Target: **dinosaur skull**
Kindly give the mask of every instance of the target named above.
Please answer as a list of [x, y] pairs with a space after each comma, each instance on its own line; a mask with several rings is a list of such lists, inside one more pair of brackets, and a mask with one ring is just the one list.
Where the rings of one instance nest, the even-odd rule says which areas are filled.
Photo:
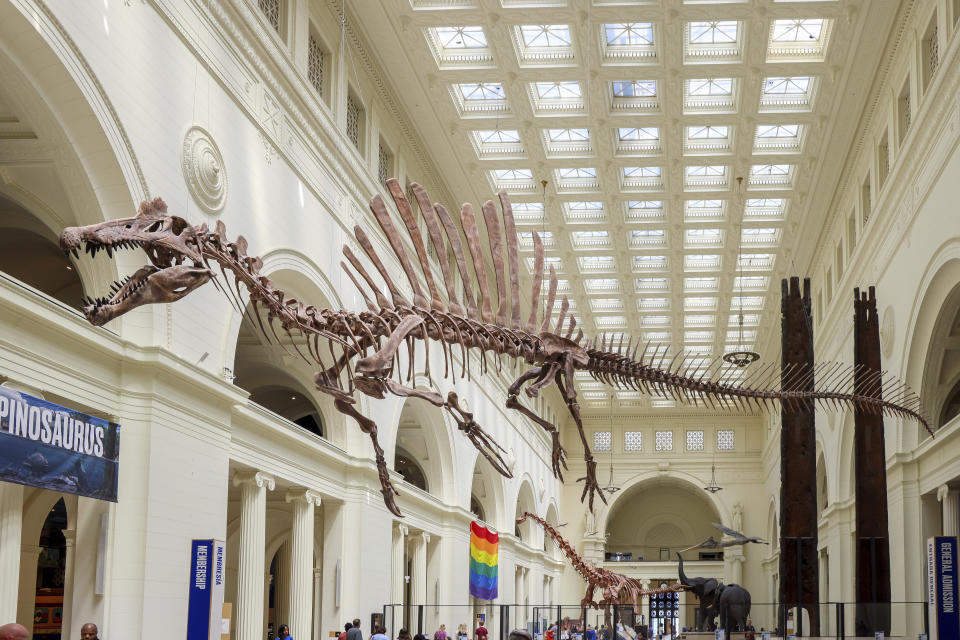
[[[64, 229], [60, 237], [60, 249], [78, 256], [81, 245], [85, 245], [85, 251], [93, 257], [102, 249], [112, 258], [114, 250], [125, 248], [143, 248], [150, 262], [124, 281], [113, 283], [111, 297], [88, 299], [83, 311], [89, 322], [99, 326], [142, 305], [177, 301], [212, 278], [212, 272], [203, 266], [198, 240], [198, 233], [205, 234], [205, 228], [195, 229], [182, 218], [168, 214], [166, 205], [159, 197], [150, 202], [142, 202], [136, 216], [83, 227], [69, 227]], [[182, 264], [189, 259], [193, 265]]]

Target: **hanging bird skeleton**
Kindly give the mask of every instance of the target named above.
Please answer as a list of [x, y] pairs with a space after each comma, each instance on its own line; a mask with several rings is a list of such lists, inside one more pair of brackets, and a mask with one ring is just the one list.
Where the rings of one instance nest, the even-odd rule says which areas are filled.
[[715, 528], [719, 529], [722, 533], [721, 540], [718, 540], [712, 536], [697, 544], [681, 550], [680, 553], [698, 549], [720, 549], [732, 546], [736, 546], [750, 543], [767, 544], [770, 543], [758, 537], [750, 537], [740, 532], [717, 523], [712, 523]]
[[[512, 477], [501, 447], [483, 430], [453, 390], [446, 395], [410, 387], [417, 349], [424, 349], [425, 375], [430, 379], [429, 345], [439, 343], [443, 357], [444, 377], [456, 381], [458, 349], [461, 379], [488, 372], [493, 359], [501, 372], [504, 359], [521, 360], [531, 367], [509, 386], [506, 404], [542, 427], [552, 439], [552, 471], [560, 480], [568, 464], [557, 427], [520, 402], [521, 391], [532, 399], [551, 384], [556, 385], [578, 429], [584, 453], [585, 471], [581, 501], [606, 500], [596, 478], [596, 464], [584, 432], [573, 374], [579, 370], [618, 389], [638, 390], [687, 403], [748, 410], [781, 405], [788, 411], [806, 409], [817, 403], [913, 418], [930, 429], [920, 411], [920, 399], [905, 385], [877, 373], [861, 393], [853, 391], [854, 368], [834, 363], [821, 363], [810, 369], [756, 365], [737, 381], [729, 375], [738, 367], [707, 356], [670, 355], [669, 347], [607, 334], [588, 341], [570, 313], [569, 299], [562, 297], [557, 318], [553, 319], [559, 281], [551, 264], [542, 312], [540, 301], [544, 277], [544, 246], [539, 234], [533, 231], [533, 273], [529, 313], [522, 318], [517, 234], [510, 202], [504, 190], [499, 193], [500, 213], [492, 200], [481, 207], [488, 238], [497, 294], [491, 291], [476, 217], [471, 204], [463, 204], [459, 216], [473, 268], [471, 274], [459, 228], [444, 206], [432, 202], [420, 184], [410, 186], [437, 255], [453, 257], [463, 289], [459, 295], [447, 259], [438, 260], [446, 298], [437, 285], [415, 213], [396, 178], [387, 185], [420, 266], [418, 273], [382, 197], [375, 195], [369, 205], [406, 277], [412, 297], [403, 293], [360, 225], [353, 229], [357, 242], [390, 293], [387, 297], [361, 259], [345, 244], [341, 266], [363, 296], [366, 312], [318, 308], [286, 295], [261, 273], [262, 259], [247, 255], [248, 241], [241, 236], [230, 242], [224, 224], [193, 226], [169, 212], [161, 199], [141, 203], [136, 216], [62, 231], [60, 248], [77, 256], [82, 245], [92, 257], [103, 249], [110, 258], [117, 249], [141, 248], [150, 262], [123, 281], [114, 283], [110, 296], [86, 299], [83, 312], [90, 323], [98, 326], [145, 304], [176, 302], [211, 279], [241, 314], [251, 315], [265, 338], [282, 344], [277, 323], [301, 358], [320, 367], [313, 380], [320, 391], [331, 396], [338, 411], [354, 419], [371, 440], [385, 504], [393, 514], [400, 516], [376, 424], [357, 410], [356, 391], [376, 399], [391, 395], [422, 399], [448, 412], [467, 438], [501, 475]], [[407, 371], [401, 367], [400, 351], [407, 346]], [[216, 279], [211, 263], [216, 263], [224, 277]], [[812, 378], [820, 385], [813, 391], [806, 390]], [[244, 305], [241, 287], [246, 289], [250, 304]], [[293, 341], [295, 336], [305, 340], [305, 347]]]

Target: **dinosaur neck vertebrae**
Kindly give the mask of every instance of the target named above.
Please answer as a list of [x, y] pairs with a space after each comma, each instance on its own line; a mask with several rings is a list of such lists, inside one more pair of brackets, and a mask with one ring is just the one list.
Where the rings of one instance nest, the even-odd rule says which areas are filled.
[[[460, 208], [460, 222], [474, 269], [470, 270], [459, 230], [444, 206], [433, 203], [417, 183], [410, 186], [435, 253], [445, 292], [440, 291], [416, 215], [397, 180], [386, 181], [420, 268], [418, 273], [382, 197], [374, 196], [369, 206], [406, 278], [409, 298], [396, 283], [362, 227], [354, 227], [356, 243], [384, 284], [380, 286], [350, 246], [344, 246], [341, 267], [363, 297], [367, 310], [359, 312], [318, 308], [287, 296], [262, 274], [263, 260], [247, 255], [248, 242], [241, 236], [228, 242], [224, 224], [191, 226], [167, 213], [162, 200], [142, 204], [138, 217], [63, 231], [60, 245], [68, 251], [87, 241], [87, 248], [142, 247], [154, 263], [138, 281], [137, 291], [151, 290], [141, 303], [136, 295], [92, 305], [88, 318], [100, 324], [143, 303], [175, 301], [210, 278], [212, 262], [218, 265], [224, 281], [213, 280], [241, 314], [249, 315], [266, 339], [291, 348], [308, 363], [321, 367], [314, 377], [318, 390], [333, 397], [336, 409], [355, 420], [372, 441], [385, 505], [400, 516], [376, 424], [357, 410], [355, 391], [376, 398], [392, 395], [423, 399], [448, 412], [460, 429], [501, 475], [513, 476], [502, 456], [504, 450], [477, 423], [454, 391], [444, 395], [411, 386], [417, 361], [423, 362], [423, 374], [432, 385], [430, 346], [438, 343], [443, 361], [443, 377], [451, 382], [487, 373], [493, 365], [502, 373], [504, 360], [525, 362], [531, 367], [509, 386], [506, 404], [542, 427], [552, 439], [552, 471], [560, 480], [567, 463], [557, 427], [520, 402], [521, 391], [531, 398], [550, 385], [556, 385], [577, 428], [584, 454], [583, 499], [592, 511], [595, 496], [606, 502], [596, 478], [596, 465], [583, 428], [575, 383], [576, 370], [619, 389], [630, 389], [716, 409], [756, 410], [781, 406], [788, 411], [809, 410], [816, 402], [827, 408], [850, 407], [917, 420], [930, 430], [920, 411], [920, 400], [905, 384], [876, 372], [863, 381], [859, 370], [829, 362], [806, 368], [755, 365], [746, 371], [719, 358], [671, 353], [669, 348], [609, 334], [587, 341], [564, 296], [553, 319], [559, 281], [551, 264], [541, 313], [540, 297], [544, 283], [544, 247], [539, 234], [532, 231], [533, 270], [528, 314], [521, 311], [518, 237], [508, 196], [500, 191], [500, 216], [492, 200], [482, 205], [496, 287], [496, 300], [490, 286], [476, 218], [469, 203]], [[186, 275], [176, 271], [185, 258], [197, 265]], [[181, 284], [188, 275], [195, 279], [186, 290]], [[401, 351], [406, 345], [406, 368], [402, 366]], [[244, 304], [243, 288], [248, 292], [250, 305]], [[451, 262], [459, 273], [459, 289]], [[275, 324], [287, 335], [282, 340]], [[304, 338], [303, 348], [293, 338]]]

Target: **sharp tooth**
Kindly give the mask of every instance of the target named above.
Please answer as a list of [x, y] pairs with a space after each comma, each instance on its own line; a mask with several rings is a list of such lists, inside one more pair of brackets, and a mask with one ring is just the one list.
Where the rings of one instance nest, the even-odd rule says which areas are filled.
[[79, 251], [79, 247], [75, 247], [73, 250], [73, 253], [75, 258], [79, 258], [80, 253]]
[[109, 245], [105, 247], [106, 252], [109, 258], [113, 258], [113, 254], [112, 247]]

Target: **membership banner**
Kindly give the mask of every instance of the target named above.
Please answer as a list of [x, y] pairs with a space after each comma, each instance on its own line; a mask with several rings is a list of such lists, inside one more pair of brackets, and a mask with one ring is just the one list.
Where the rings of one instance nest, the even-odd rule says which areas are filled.
[[223, 626], [221, 617], [224, 603], [225, 583], [225, 545], [223, 541], [208, 539], [201, 540], [193, 539], [191, 547], [190, 584], [188, 599], [188, 607], [187, 640], [215, 640], [220, 638]]
[[119, 425], [4, 387], [0, 387], [0, 480], [108, 501], [117, 502], [118, 481]]

